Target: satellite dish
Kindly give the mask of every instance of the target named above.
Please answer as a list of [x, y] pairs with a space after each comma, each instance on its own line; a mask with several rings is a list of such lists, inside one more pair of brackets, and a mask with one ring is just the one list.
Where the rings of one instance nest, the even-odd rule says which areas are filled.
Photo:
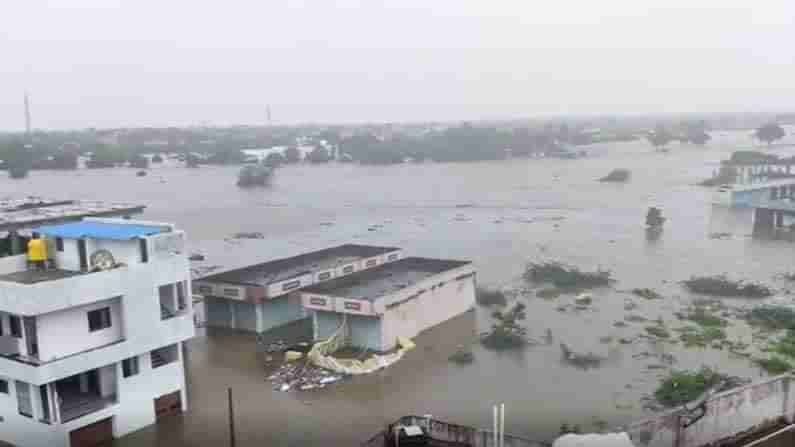
[[92, 269], [98, 270], [102, 271], [112, 269], [115, 265], [115, 261], [113, 256], [110, 251], [104, 249], [100, 249], [91, 254], [90, 258], [90, 262]]

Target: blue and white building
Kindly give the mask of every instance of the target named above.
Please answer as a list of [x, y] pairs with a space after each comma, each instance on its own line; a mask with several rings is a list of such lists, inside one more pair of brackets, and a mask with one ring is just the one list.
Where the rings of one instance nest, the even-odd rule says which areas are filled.
[[34, 234], [44, 238], [48, 249], [49, 266], [44, 270], [29, 268], [26, 254], [0, 258], [0, 441], [19, 447], [78, 447], [98, 444], [153, 424], [159, 418], [183, 411], [187, 408], [183, 351], [183, 344], [194, 335], [189, 265], [185, 251], [185, 234], [170, 224], [118, 219], [87, 218], [81, 221], [33, 228]]

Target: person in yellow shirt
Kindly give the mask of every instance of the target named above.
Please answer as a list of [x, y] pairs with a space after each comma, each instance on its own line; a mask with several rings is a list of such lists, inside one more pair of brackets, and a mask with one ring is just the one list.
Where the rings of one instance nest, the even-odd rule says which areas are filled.
[[33, 238], [27, 243], [28, 262], [31, 267], [37, 270], [46, 270], [47, 266], [47, 249], [46, 240], [39, 238]]

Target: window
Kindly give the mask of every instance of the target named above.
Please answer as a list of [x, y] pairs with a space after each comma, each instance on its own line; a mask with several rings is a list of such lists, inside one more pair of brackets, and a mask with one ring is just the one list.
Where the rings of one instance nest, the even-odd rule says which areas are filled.
[[9, 389], [7, 380], [3, 379], [0, 379], [0, 393], [5, 394], [9, 394]]
[[172, 345], [157, 349], [150, 352], [152, 368], [155, 369], [170, 363], [176, 362], [178, 358], [178, 350], [177, 352], [178, 344]]
[[139, 374], [139, 366], [138, 357], [132, 357], [123, 360], [122, 363], [123, 377], [126, 378]]
[[111, 319], [110, 307], [106, 307], [104, 308], [98, 309], [88, 312], [89, 331], [92, 332], [103, 329], [111, 327], [112, 324]]
[[64, 243], [62, 238], [58, 237], [55, 240], [56, 246], [56, 250], [59, 252], [63, 252], [64, 250]]
[[187, 308], [186, 291], [187, 285], [186, 287], [186, 282], [182, 281], [177, 283], [177, 310], [184, 310]]
[[284, 291], [290, 290], [296, 288], [300, 286], [300, 280], [296, 280], [298, 281], [292, 281], [288, 283], [283, 284], [282, 289]]
[[31, 418], [33, 413], [30, 393], [30, 387], [28, 383], [20, 381], [16, 381], [16, 385], [15, 385], [17, 397], [18, 405], [18, 410], [19, 414]]
[[147, 240], [142, 238], [139, 243], [140, 243], [140, 250], [141, 258], [140, 258], [142, 263], [147, 263], [149, 259], [148, 247]]
[[0, 317], [0, 336], [3, 336], [4, 332], [3, 327], [3, 319], [1, 314]]
[[10, 315], [9, 318], [10, 335], [17, 338], [22, 338], [21, 319], [17, 316]]

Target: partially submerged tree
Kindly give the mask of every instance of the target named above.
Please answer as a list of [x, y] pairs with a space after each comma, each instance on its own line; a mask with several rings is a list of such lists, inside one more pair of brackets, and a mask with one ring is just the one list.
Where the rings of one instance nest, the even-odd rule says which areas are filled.
[[0, 148], [0, 158], [4, 160], [4, 166], [8, 169], [10, 178], [18, 179], [26, 177], [32, 166], [33, 160], [30, 148], [26, 147], [22, 141], [13, 141], [8, 143], [2, 148]]
[[703, 130], [692, 130], [687, 133], [686, 137], [688, 141], [694, 144], [699, 145], [704, 145], [711, 140], [711, 136]]
[[786, 134], [784, 130], [781, 126], [776, 123], [769, 123], [764, 125], [757, 129], [754, 133], [754, 137], [759, 140], [765, 142], [770, 146], [773, 142], [783, 138]]
[[653, 145], [655, 149], [659, 149], [663, 148], [669, 144], [674, 138], [673, 134], [669, 131], [662, 125], [657, 125], [654, 131], [650, 132], [647, 136], [647, 140]]
[[325, 163], [331, 160], [328, 150], [322, 147], [318, 146], [310, 152], [307, 156], [307, 160], [312, 163]]
[[186, 167], [191, 168], [197, 168], [199, 167], [200, 161], [199, 157], [194, 154], [188, 153], [185, 157], [185, 161]]
[[526, 344], [526, 329], [518, 324], [526, 318], [526, 305], [523, 303], [516, 303], [510, 308], [504, 311], [497, 310], [492, 313], [492, 317], [497, 321], [492, 326], [492, 330], [481, 339], [482, 343], [487, 347], [494, 349], [505, 349], [518, 347]]
[[281, 153], [277, 152], [270, 152], [265, 158], [263, 162], [264, 165], [268, 166], [273, 168], [279, 166], [285, 162], [285, 158]]
[[302, 157], [301, 151], [295, 146], [289, 146], [284, 152], [284, 158], [287, 163], [297, 163], [301, 161]]
[[139, 169], [147, 169], [149, 166], [149, 160], [145, 157], [141, 155], [140, 155], [133, 157], [130, 161], [130, 166]]

